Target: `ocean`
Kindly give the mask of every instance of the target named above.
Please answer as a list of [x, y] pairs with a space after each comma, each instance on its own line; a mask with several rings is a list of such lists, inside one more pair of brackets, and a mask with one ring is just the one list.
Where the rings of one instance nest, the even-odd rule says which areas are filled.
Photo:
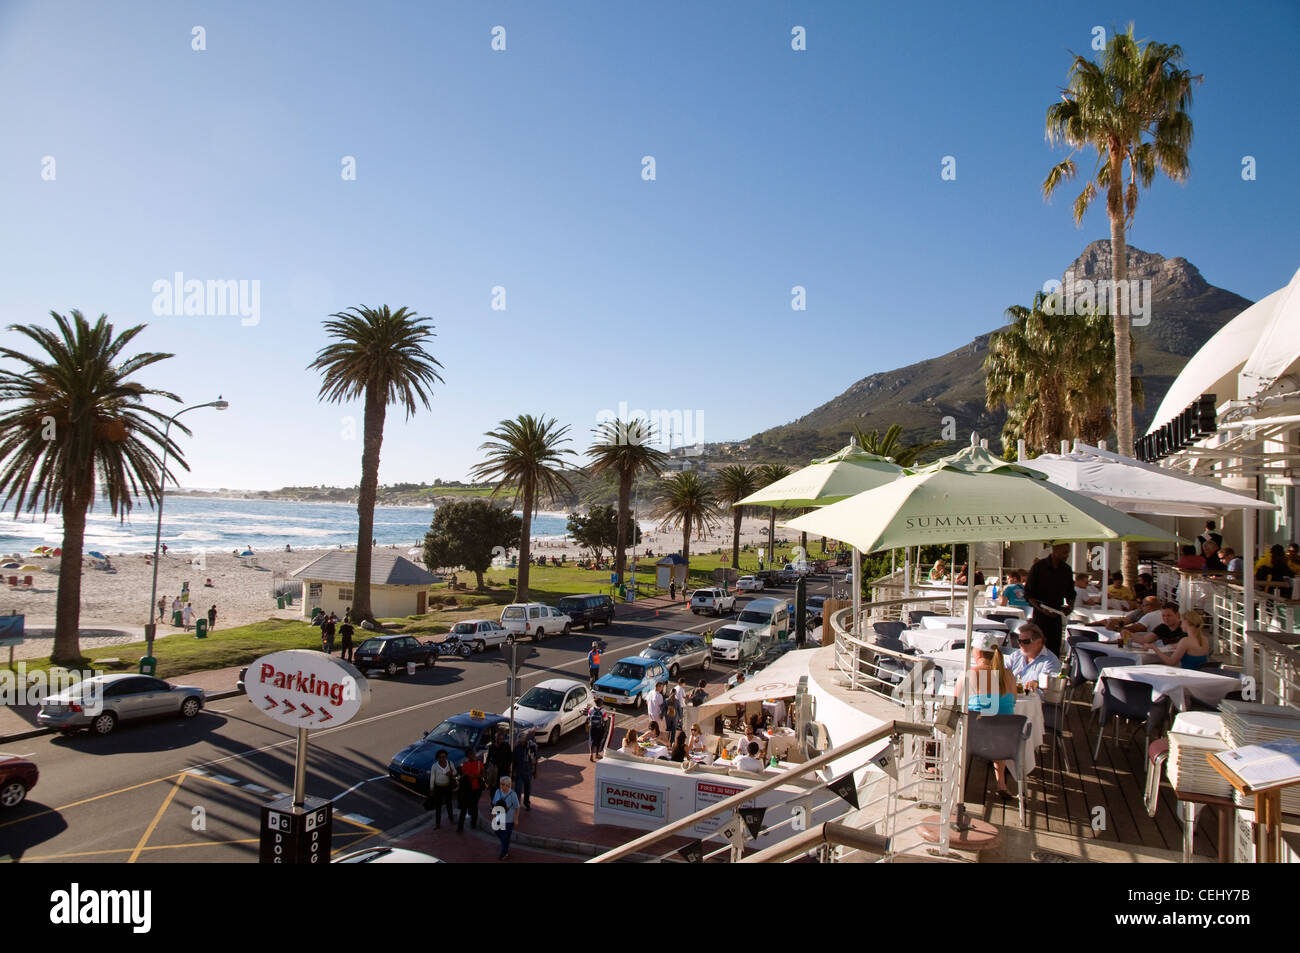
[[[165, 500], [161, 540], [172, 550], [183, 552], [226, 552], [250, 548], [255, 552], [292, 548], [354, 547], [357, 542], [357, 514], [354, 504], [313, 503], [169, 496]], [[125, 523], [112, 516], [106, 503], [98, 501], [87, 517], [85, 550], [111, 554], [153, 551], [157, 514], [150, 508], [136, 508]], [[374, 537], [380, 546], [396, 544], [404, 550], [420, 544], [433, 519], [434, 507], [377, 507], [375, 511]], [[15, 520], [8, 514], [0, 519], [0, 552], [26, 553], [40, 545], [59, 547], [62, 541], [61, 516], [52, 513], [48, 521], [27, 515]], [[539, 513], [534, 517], [531, 534], [535, 538], [558, 538], [566, 534], [567, 514]]]

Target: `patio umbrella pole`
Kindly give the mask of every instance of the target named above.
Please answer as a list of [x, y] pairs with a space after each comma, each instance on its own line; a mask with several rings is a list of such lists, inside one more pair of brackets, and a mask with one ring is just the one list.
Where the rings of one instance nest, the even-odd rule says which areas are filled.
[[854, 638], [860, 638], [861, 585], [860, 575], [861, 567], [860, 552], [855, 545], [852, 550], [852, 564], [851, 568], [852, 580], [852, 597]]
[[[957, 829], [964, 830], [970, 827], [964, 805], [964, 796], [966, 776], [968, 736], [968, 701], [970, 690], [969, 679], [965, 677], [970, 670], [974, 628], [974, 599], [968, 595], [966, 610], [966, 625], [965, 658], [962, 680], [963, 688], [962, 695], [959, 701], [962, 721], [959, 778], [957, 793], [958, 814]], [[968, 567], [968, 572], [973, 575], [975, 568], [973, 564]], [[1001, 688], [1000, 683], [997, 687], [998, 694]]]
[[955, 563], [956, 555], [956, 544], [954, 543], [951, 548], [950, 577], [950, 594], [949, 615], [955, 615], [955, 583], [956, 567]]
[[1104, 612], [1109, 610], [1109, 599], [1108, 595], [1109, 581], [1109, 543], [1103, 540], [1102, 566], [1101, 597], [1101, 608]]

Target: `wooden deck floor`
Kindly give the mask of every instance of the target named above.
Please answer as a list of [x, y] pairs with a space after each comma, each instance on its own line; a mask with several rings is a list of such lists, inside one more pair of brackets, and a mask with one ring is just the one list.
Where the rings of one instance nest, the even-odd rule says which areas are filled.
[[[1108, 726], [1098, 759], [1094, 763], [1093, 750], [1097, 736], [1096, 713], [1083, 701], [1071, 701], [1064, 734], [1071, 770], [1065, 771], [1058, 756], [1057, 771], [1053, 770], [1051, 751], [1047, 745], [1037, 750], [1038, 768], [1030, 775], [1025, 828], [1065, 835], [1177, 851], [1182, 850], [1182, 825], [1176, 814], [1177, 803], [1167, 782], [1163, 780], [1156, 817], [1148, 817], [1144, 802], [1145, 766], [1145, 728], [1120, 722], [1119, 743], [1114, 742], [1114, 725]], [[994, 825], [1019, 827], [1016, 798], [1004, 800], [998, 797], [990, 763], [974, 759], [967, 780], [965, 798], [968, 805], [981, 805], [977, 815]], [[1199, 817], [1194, 847], [1198, 856], [1216, 857], [1217, 825], [1214, 809], [1206, 808]], [[1094, 832], [1094, 816], [1105, 822]], [[1094, 814], [1097, 807], [1104, 808], [1104, 815]]]

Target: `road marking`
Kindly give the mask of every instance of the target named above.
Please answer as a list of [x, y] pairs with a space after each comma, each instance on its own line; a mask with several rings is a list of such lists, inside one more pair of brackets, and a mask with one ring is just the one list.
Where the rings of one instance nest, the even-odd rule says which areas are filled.
[[269, 788], [251, 782], [247, 782], [240, 786], [246, 790], [259, 794], [268, 792]]
[[373, 819], [362, 815], [349, 813], [337, 815], [339, 818], [350, 821], [356, 824], [364, 826], [371, 826]]
[[218, 774], [213, 774], [212, 778], [222, 783], [234, 786], [238, 785], [238, 779], [230, 776]]
[[172, 787], [149, 825], [146, 829], [132, 854], [128, 859], [126, 863], [135, 863], [141, 851], [156, 828], [166, 810], [183, 784], [184, 774], [176, 776]]
[[[153, 851], [197, 847], [224, 846], [235, 844], [259, 843], [259, 838], [246, 838], [237, 840], [215, 841], [202, 841], [190, 843], [145, 846], [142, 851]], [[33, 861], [42, 861], [122, 853], [132, 850], [131, 848], [118, 848], [89, 851], [61, 853], [49, 855], [27, 856], [23, 858], [24, 862]]]
[[219, 713], [231, 713], [234, 709], [220, 709], [210, 708], [207, 710]]

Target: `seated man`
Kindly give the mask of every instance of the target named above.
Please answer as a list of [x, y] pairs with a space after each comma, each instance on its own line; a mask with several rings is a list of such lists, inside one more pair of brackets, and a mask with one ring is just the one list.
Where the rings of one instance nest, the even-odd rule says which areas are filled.
[[1213, 571], [1222, 572], [1227, 568], [1220, 555], [1220, 549], [1217, 543], [1212, 539], [1207, 539], [1202, 545], [1202, 550], [1201, 554], [1204, 560], [1204, 568], [1208, 571]]
[[[1133, 635], [1133, 634], [1153, 631], [1163, 620], [1163, 607], [1157, 598], [1153, 596], [1142, 600], [1143, 613], [1137, 621], [1122, 626], [1121, 631]], [[1147, 608], [1152, 605], [1155, 608]]]
[[1243, 559], [1230, 547], [1224, 547], [1220, 552], [1220, 558], [1224, 563], [1229, 574], [1240, 576], [1243, 570]]
[[1206, 561], [1205, 557], [1198, 554], [1193, 546], [1189, 545], [1185, 545], [1181, 547], [1181, 555], [1176, 566], [1179, 570], [1192, 572], [1203, 571], [1206, 567]]
[[1077, 573], [1075, 577], [1076, 605], [1098, 605], [1100, 601], [1100, 591], [1092, 585], [1086, 573]]
[[758, 759], [759, 747], [756, 742], [750, 742], [748, 746], [747, 751], [734, 761], [734, 765], [737, 769], [753, 772], [762, 772], [764, 768], [763, 762]]
[[1041, 686], [1042, 676], [1053, 676], [1061, 672], [1062, 664], [1058, 657], [1045, 647], [1043, 634], [1037, 625], [1029, 622], [1020, 627], [1016, 635], [1019, 647], [1007, 659], [1007, 666], [1020, 685], [1031, 684]]
[[1157, 596], [1147, 596], [1137, 608], [1120, 617], [1107, 618], [1102, 624], [1107, 628], [1113, 631], [1118, 631], [1126, 627], [1139, 623], [1141, 619], [1151, 613], [1156, 612], [1161, 608], [1161, 603]]
[[1137, 583], [1134, 588], [1135, 596], [1140, 599], [1157, 594], [1152, 574], [1148, 572], [1139, 573], [1139, 578]]
[[1117, 571], [1111, 573], [1110, 582], [1107, 592], [1109, 600], [1119, 603], [1118, 607], [1129, 610], [1136, 608], [1137, 597], [1131, 589], [1124, 585], [1122, 572]]
[[1181, 615], [1178, 604], [1174, 602], [1166, 602], [1161, 610], [1161, 621], [1149, 629], [1131, 634], [1131, 642], [1143, 645], [1149, 645], [1158, 641], [1166, 645], [1176, 644], [1183, 636], [1181, 629]]
[[999, 598], [999, 604], [1028, 610], [1030, 607], [1025, 596], [1025, 588], [1023, 582], [1023, 574], [1018, 570], [1012, 570], [1008, 575], [1009, 583], [1003, 590]]

